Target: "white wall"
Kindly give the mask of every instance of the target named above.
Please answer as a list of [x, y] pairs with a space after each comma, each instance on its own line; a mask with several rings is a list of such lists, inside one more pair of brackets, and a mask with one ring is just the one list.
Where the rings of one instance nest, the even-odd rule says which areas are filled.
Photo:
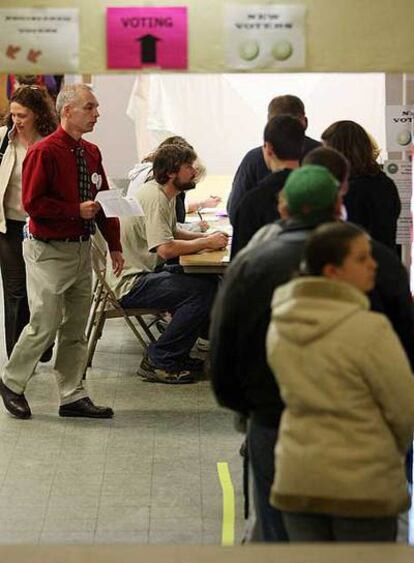
[[100, 117], [94, 132], [86, 137], [99, 146], [102, 152], [104, 164], [107, 175], [113, 178], [121, 178], [126, 177], [128, 171], [137, 160], [136, 142], [133, 122], [126, 116], [126, 109], [128, 101], [135, 79], [135, 75], [98, 75], [93, 77], [92, 84], [100, 105]]

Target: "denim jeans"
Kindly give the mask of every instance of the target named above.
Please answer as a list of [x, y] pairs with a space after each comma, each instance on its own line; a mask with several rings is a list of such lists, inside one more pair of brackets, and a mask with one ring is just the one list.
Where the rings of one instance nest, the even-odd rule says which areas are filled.
[[172, 313], [172, 319], [157, 341], [149, 345], [149, 356], [152, 363], [157, 367], [172, 370], [180, 367], [181, 362], [185, 360], [198, 337], [207, 333], [210, 310], [216, 293], [218, 277], [210, 275], [194, 275], [184, 274], [179, 266], [169, 266], [158, 272], [146, 274], [137, 278], [137, 282], [127, 295], [119, 301], [124, 308], [154, 308], [165, 309]]
[[261, 541], [266, 542], [287, 542], [288, 538], [281, 512], [269, 503], [270, 492], [274, 477], [274, 451], [278, 433], [278, 429], [262, 425], [256, 421], [253, 415], [249, 420], [248, 425], [247, 438], [249, 451], [249, 455], [253, 476], [254, 503], [258, 524], [257, 528], [261, 531]]
[[319, 514], [288, 512], [283, 512], [283, 517], [289, 537], [290, 542], [328, 542], [332, 541], [341, 542], [392, 542], [396, 541], [397, 531], [397, 517], [371, 518], [356, 518], [332, 516]]

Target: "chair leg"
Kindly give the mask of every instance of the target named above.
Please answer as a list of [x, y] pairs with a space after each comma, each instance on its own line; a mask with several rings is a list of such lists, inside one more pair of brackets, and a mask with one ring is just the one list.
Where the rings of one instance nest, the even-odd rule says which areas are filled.
[[131, 318], [126, 315], [123, 310], [123, 315], [124, 319], [138, 340], [141, 344], [145, 352], [146, 350], [147, 352], [148, 347], [147, 343], [145, 341], [134, 324], [131, 320]]
[[98, 341], [102, 335], [103, 328], [105, 323], [106, 317], [104, 307], [98, 314], [96, 318], [95, 317], [95, 322], [88, 341], [88, 351], [87, 362], [86, 366], [91, 368], [93, 358], [96, 348]]
[[97, 311], [100, 305], [102, 300], [102, 296], [103, 288], [101, 287], [96, 295], [96, 288], [95, 290], [93, 299], [91, 305], [90, 313], [88, 318], [88, 322], [85, 331], [85, 336], [88, 341], [96, 319]]
[[147, 336], [151, 343], [156, 341], [156, 339], [152, 333], [148, 326], [142, 318], [142, 317], [138, 315], [138, 316], [135, 317], [140, 326]]

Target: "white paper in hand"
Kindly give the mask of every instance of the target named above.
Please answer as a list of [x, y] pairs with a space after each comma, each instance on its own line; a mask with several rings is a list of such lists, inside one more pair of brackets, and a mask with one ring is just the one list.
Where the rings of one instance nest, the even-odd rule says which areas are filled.
[[123, 197], [121, 190], [106, 190], [98, 192], [95, 199], [101, 206], [106, 217], [114, 217], [137, 216], [144, 216], [144, 212], [138, 201], [133, 197]]

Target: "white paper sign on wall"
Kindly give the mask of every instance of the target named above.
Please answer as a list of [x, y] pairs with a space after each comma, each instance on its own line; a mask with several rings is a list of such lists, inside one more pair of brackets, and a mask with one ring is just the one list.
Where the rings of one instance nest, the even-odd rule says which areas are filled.
[[388, 160], [384, 162], [384, 171], [396, 184], [399, 194], [401, 202], [401, 213], [397, 225], [397, 244], [411, 244], [412, 236], [412, 214], [411, 209], [412, 201], [412, 165], [410, 161], [396, 160]]
[[244, 5], [228, 3], [224, 6], [224, 14], [226, 61], [228, 67], [236, 69], [296, 69], [305, 67], [305, 23], [306, 7], [302, 5], [254, 4]]
[[48, 8], [40, 9], [18, 8], [0, 9], [0, 71], [5, 73], [48, 74], [70, 72], [77, 72], [79, 65], [79, 12], [77, 8], [72, 9]]
[[386, 149], [388, 152], [405, 151], [411, 150], [413, 142], [413, 128], [414, 106], [406, 105], [388, 105], [386, 108]]

